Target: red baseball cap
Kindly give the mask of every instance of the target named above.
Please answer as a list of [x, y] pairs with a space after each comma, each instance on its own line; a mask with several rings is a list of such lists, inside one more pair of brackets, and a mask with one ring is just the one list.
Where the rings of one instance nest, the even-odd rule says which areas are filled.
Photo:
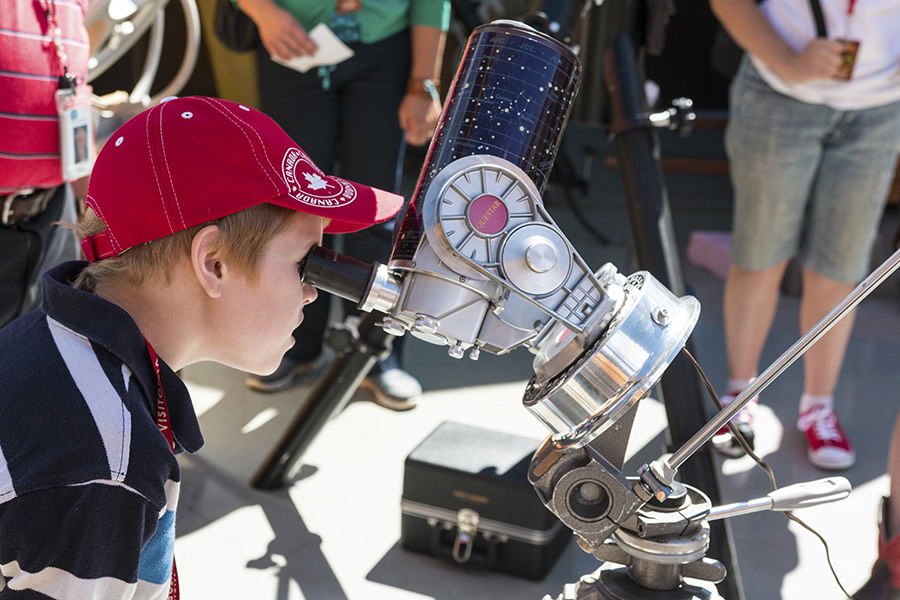
[[266, 202], [331, 219], [325, 233], [353, 232], [392, 218], [402, 206], [404, 197], [324, 174], [301, 148], [272, 119], [257, 110], [225, 100], [203, 97], [187, 97], [170, 99], [133, 117], [113, 134], [96, 159], [90, 178], [86, 203], [106, 225], [106, 231], [86, 238], [81, 243], [86, 258], [91, 262], [119, 254], [132, 247]]

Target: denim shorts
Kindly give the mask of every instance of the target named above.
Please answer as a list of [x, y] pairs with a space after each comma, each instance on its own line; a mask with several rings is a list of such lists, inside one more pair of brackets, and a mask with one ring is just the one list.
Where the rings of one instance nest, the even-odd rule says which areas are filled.
[[729, 121], [725, 138], [735, 196], [732, 253], [732, 263], [745, 270], [756, 271], [770, 268], [796, 256], [804, 267], [831, 279], [853, 285], [868, 273], [872, 248], [900, 149], [900, 102], [863, 110], [839, 111], [824, 105], [804, 103], [773, 90], [745, 57], [732, 86]]

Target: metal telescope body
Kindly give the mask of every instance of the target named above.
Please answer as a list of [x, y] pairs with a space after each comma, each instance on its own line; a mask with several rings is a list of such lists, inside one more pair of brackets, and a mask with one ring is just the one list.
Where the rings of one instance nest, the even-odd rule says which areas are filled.
[[578, 86], [581, 65], [569, 47], [520, 23], [503, 21], [480, 27], [471, 36], [414, 193], [397, 230], [392, 255], [360, 306], [385, 312], [384, 326], [393, 334], [409, 333], [431, 343], [446, 345], [451, 357], [477, 359], [482, 350], [501, 355], [523, 346], [535, 354], [534, 373], [524, 397], [527, 408], [550, 429], [558, 443], [580, 448], [605, 431], [646, 393], [687, 339], [699, 315], [699, 303], [692, 297], [676, 298], [645, 272], [625, 278], [611, 263], [592, 271], [545, 209], [541, 200]]
[[[525, 392], [524, 404], [552, 434], [538, 452], [529, 475], [546, 505], [591, 544], [600, 544], [650, 496], [638, 497], [631, 490], [634, 484], [620, 474], [634, 406], [652, 387], [687, 340], [699, 316], [699, 303], [692, 296], [676, 297], [646, 271], [624, 276], [609, 262], [594, 271], [587, 265], [543, 206], [542, 198], [577, 89], [582, 65], [566, 45], [519, 22], [499, 21], [477, 28], [469, 40], [415, 190], [396, 232], [390, 263], [376, 266], [359, 293], [330, 289], [358, 301], [362, 309], [384, 312], [383, 329], [395, 335], [409, 334], [434, 344], [447, 345], [450, 357], [477, 359], [482, 350], [501, 355], [523, 346], [534, 354], [534, 373]], [[318, 285], [336, 279], [328, 257], [321, 262], [314, 256], [305, 271], [306, 280]], [[592, 471], [588, 478], [572, 476], [574, 462]], [[602, 444], [601, 435], [615, 429], [616, 444]]]
[[[699, 303], [691, 296], [677, 297], [645, 270], [626, 276], [608, 263], [592, 271], [543, 206], [542, 198], [578, 86], [582, 66], [570, 48], [520, 22], [499, 21], [476, 28], [468, 42], [414, 192], [396, 231], [389, 264], [370, 265], [321, 248], [311, 252], [301, 270], [305, 282], [357, 302], [361, 310], [380, 312], [385, 333], [409, 335], [446, 347], [451, 357], [477, 360], [482, 351], [502, 355], [522, 346], [534, 354], [533, 373], [522, 402], [551, 432], [532, 456], [528, 476], [544, 505], [577, 534], [581, 549], [604, 561], [626, 565], [626, 569], [592, 574], [566, 590], [559, 600], [633, 599], [686, 600], [719, 598], [713, 588], [686, 583], [685, 578], [716, 584], [725, 577], [725, 566], [708, 558], [710, 520], [760, 509], [789, 510], [845, 498], [851, 486], [840, 477], [790, 487], [744, 505], [714, 508], [704, 492], [676, 481], [676, 469], [751, 398], [744, 393], [671, 456], [646, 464], [635, 478], [621, 473], [637, 403], [653, 387], [686, 342], [699, 316]], [[900, 252], [828, 316], [759, 378], [769, 382], [900, 264]]]

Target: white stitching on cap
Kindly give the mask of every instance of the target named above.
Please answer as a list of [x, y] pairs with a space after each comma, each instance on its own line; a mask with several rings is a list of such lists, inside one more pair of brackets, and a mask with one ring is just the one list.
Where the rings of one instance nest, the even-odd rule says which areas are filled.
[[[158, 191], [163, 210], [170, 232], [174, 232], [174, 228], [173, 228], [167, 212], [163, 195], [156, 170], [155, 163], [153, 159], [152, 147], [149, 132], [149, 125], [150, 119], [154, 112], [150, 112], [145, 120], [145, 131], [148, 149], [148, 154], [150, 158], [151, 166]], [[166, 102], [158, 107], [161, 121], [161, 112], [166, 105]]]
[[[159, 128], [160, 130], [160, 143], [168, 177], [179, 218], [181, 219], [182, 228], [187, 228], [182, 212], [175, 185], [172, 177], [171, 168], [167, 160], [166, 145], [163, 140], [162, 109], [161, 107], [160, 112]], [[192, 114], [184, 111], [181, 116], [183, 117], [187, 114]]]
[[[206, 98], [197, 98], [209, 104], [225, 116], [230, 121], [235, 124], [244, 136], [246, 138], [257, 164], [274, 188], [277, 193], [278, 189], [278, 184], [274, 182], [267, 172], [265, 166], [259, 161], [259, 157], [256, 153], [256, 148], [253, 147], [253, 143], [246, 131], [238, 122], [242, 122], [234, 115], [223, 107], [220, 103], [214, 102]], [[255, 129], [254, 132], [260, 143], [265, 147], [261, 139]], [[270, 161], [268, 156], [266, 156], [266, 161], [272, 167], [272, 162]]]
[[116, 139], [115, 144], [116, 147], [120, 146], [123, 142], [125, 137], [121, 136]]
[[[253, 131], [260, 143], [264, 150], [266, 147], [263, 141], [261, 136], [254, 126], [246, 121], [245, 121], [235, 114], [235, 118], [242, 122], [249, 128]], [[268, 155], [268, 153], [264, 152], [265, 158], [277, 179], [283, 180], [283, 177], [272, 163]], [[248, 108], [240, 106], [249, 112]], [[277, 183], [276, 186], [276, 192], [277, 190]]]
[[[255, 159], [263, 172], [272, 184], [276, 192], [278, 191], [278, 185], [265, 170], [264, 165], [260, 162], [259, 158], [250, 138], [245, 130], [241, 127], [236, 118], [233, 114], [206, 98], [198, 97], [198, 99], [212, 105], [213, 107], [224, 115], [237, 126], [239, 130], [243, 133], [249, 144]], [[262, 140], [258, 133], [251, 127], [255, 133], [262, 144]], [[272, 166], [267, 155], [265, 160]]]
[[101, 210], [100, 209], [96, 199], [89, 195], [85, 196], [86, 205], [91, 207], [100, 218], [106, 226], [106, 232], [117, 254], [121, 251], [121, 245], [116, 237], [114, 232], [110, 227]]

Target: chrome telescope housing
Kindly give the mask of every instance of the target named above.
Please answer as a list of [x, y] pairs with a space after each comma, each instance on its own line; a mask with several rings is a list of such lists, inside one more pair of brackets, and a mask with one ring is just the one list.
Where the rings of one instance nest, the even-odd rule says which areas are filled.
[[[519, 22], [498, 21], [478, 28], [470, 37], [412, 199], [397, 229], [391, 260], [360, 276], [356, 292], [340, 294], [358, 301], [360, 308], [384, 312], [383, 328], [394, 335], [410, 334], [431, 343], [447, 346], [451, 357], [477, 359], [481, 351], [502, 355], [522, 346], [534, 354], [534, 374], [526, 391], [524, 405], [551, 431], [556, 445], [581, 448], [605, 431], [645, 395], [685, 343], [699, 316], [699, 303], [692, 297], [677, 298], [646, 271], [626, 277], [608, 263], [593, 271], [575, 249], [543, 205], [542, 198], [578, 86], [581, 67], [578, 57], [565, 45]], [[314, 283], [329, 279], [321, 272], [306, 278]]]
[[[623, 565], [620, 569], [598, 570], [567, 588], [556, 600], [591, 600], [595, 598], [709, 598], [726, 575], [725, 565], [705, 557], [710, 544], [709, 520], [762, 507], [786, 510], [839, 499], [849, 494], [850, 484], [841, 477], [790, 488], [740, 506], [711, 508], [711, 500], [700, 490], [676, 480], [677, 469], [755, 394], [789, 363], [787, 358], [763, 373], [756, 383], [672, 454], [643, 465], [631, 478], [622, 473], [637, 402], [646, 395], [684, 346], [698, 319], [699, 303], [691, 296], [678, 297], [645, 270], [627, 276], [608, 263], [593, 271], [581, 257], [544, 206], [542, 197], [577, 88], [581, 68], [577, 58], [566, 46], [520, 23], [502, 21], [476, 28], [467, 45], [413, 196], [396, 230], [390, 262], [373, 266], [321, 248], [311, 253], [301, 270], [305, 281], [359, 303], [360, 309], [381, 311], [384, 331], [396, 335], [410, 334], [433, 344], [447, 345], [451, 357], [477, 359], [482, 350], [500, 355], [525, 347], [534, 354], [533, 373], [524, 393], [524, 404], [550, 431], [531, 459], [527, 476], [543, 504], [577, 535], [580, 549], [607, 563]], [[375, 318], [364, 319], [370, 333]], [[825, 327], [816, 326], [816, 336], [824, 335]]]
[[[448, 346], [450, 356], [477, 359], [481, 350], [500, 355], [524, 346], [534, 354], [533, 375], [525, 390], [524, 404], [550, 431], [530, 460], [527, 477], [543, 504], [576, 534], [581, 549], [605, 562], [623, 566], [603, 572], [605, 565], [566, 590], [557, 600], [627, 599], [652, 597], [710, 598], [727, 571], [724, 565], [705, 556], [710, 545], [709, 517], [762, 507], [786, 510], [845, 497], [851, 488], [845, 479], [814, 482], [799, 490], [781, 492], [745, 507], [711, 508], [711, 500], [700, 490], [676, 481], [677, 468], [749, 399], [747, 391], [672, 455], [641, 466], [636, 477], [623, 474], [625, 455], [639, 400], [644, 397], [684, 346], [699, 317], [699, 303], [692, 296], [677, 297], [645, 270], [626, 276], [608, 263], [592, 271], [545, 209], [541, 198], [575, 94], [581, 66], [569, 48], [520, 23], [498, 22], [477, 28], [470, 38], [413, 196], [396, 233], [389, 264], [372, 266], [321, 248], [310, 254], [301, 270], [305, 281], [359, 303], [360, 309], [381, 311], [384, 331], [397, 335], [410, 334], [427, 341]], [[364, 319], [370, 333], [374, 318]], [[687, 584], [685, 577], [704, 585]]]

